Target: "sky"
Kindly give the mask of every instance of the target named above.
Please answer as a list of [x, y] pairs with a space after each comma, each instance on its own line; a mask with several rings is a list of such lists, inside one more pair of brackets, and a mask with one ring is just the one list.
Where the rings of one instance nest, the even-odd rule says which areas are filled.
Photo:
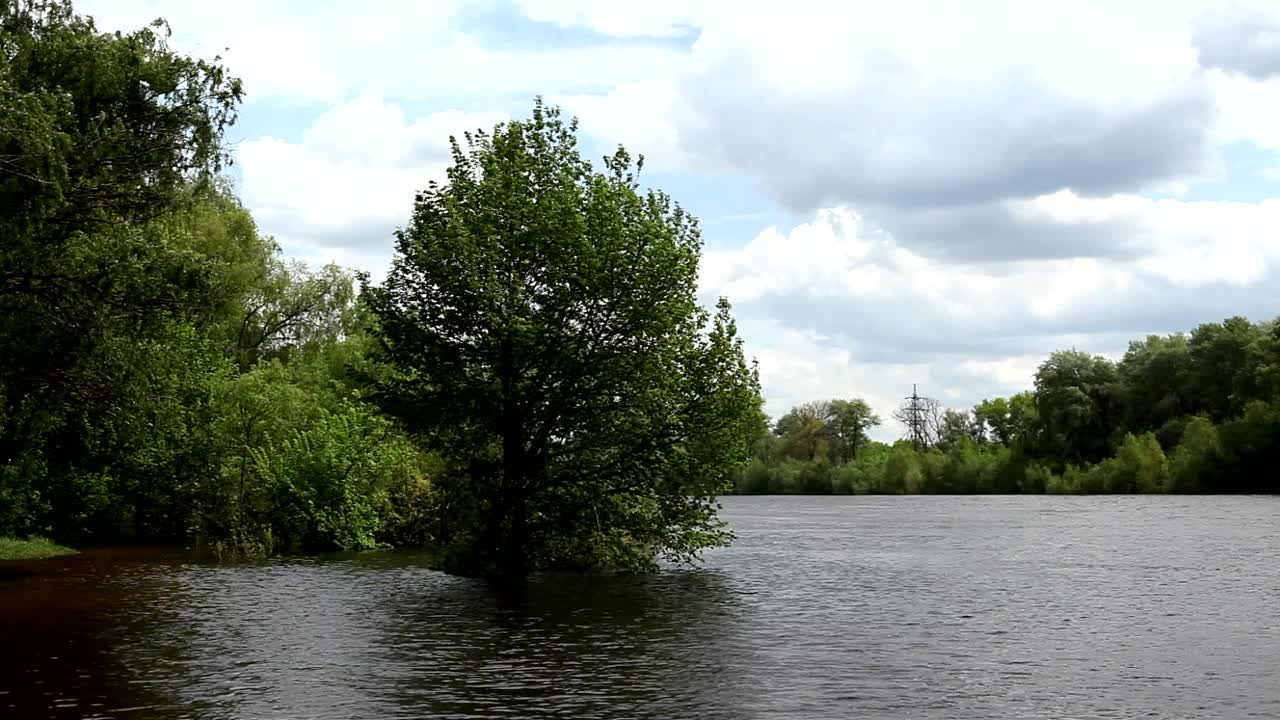
[[1260, 322], [1280, 312], [1280, 3], [1145, 0], [1032, 3], [1009, 0], [859, 2], [647, 0], [629, 3], [592, 0], [223, 0], [79, 0], [75, 6], [107, 30], [133, 30], [160, 16], [170, 22], [175, 47], [206, 58], [218, 54], [247, 90], [239, 121], [229, 134], [239, 192], [261, 227], [291, 255], [318, 263], [333, 261], [383, 277], [393, 252], [392, 231], [409, 219], [414, 191], [443, 176], [450, 135], [529, 115], [535, 95], [579, 118], [581, 146], [595, 160], [622, 144], [647, 158], [642, 184], [665, 190], [701, 220], [705, 245], [700, 284], [704, 302], [729, 297], [749, 354], [759, 361], [767, 412], [775, 417], [806, 400], [863, 397], [885, 419], [878, 440], [902, 436], [889, 414], [913, 388], [956, 409], [1030, 388], [1036, 367], [1052, 350], [1074, 348], [1119, 359], [1130, 341], [1241, 315]]

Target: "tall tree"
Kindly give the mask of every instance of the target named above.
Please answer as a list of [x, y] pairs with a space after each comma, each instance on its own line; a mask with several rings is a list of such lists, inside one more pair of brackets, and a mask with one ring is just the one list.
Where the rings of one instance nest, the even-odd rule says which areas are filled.
[[1182, 333], [1166, 336], [1151, 335], [1141, 341], [1131, 342], [1126, 353], [1117, 367], [1122, 390], [1125, 430], [1134, 433], [1153, 431], [1166, 447], [1172, 447], [1180, 437], [1181, 419], [1194, 409], [1195, 393], [1191, 386], [1191, 356], [1188, 350], [1187, 336]]
[[985, 439], [982, 422], [973, 414], [968, 411], [948, 408], [944, 410], [939, 421], [938, 436], [938, 445], [944, 449], [951, 447], [965, 440], [975, 443], [980, 443]]
[[829, 402], [830, 413], [828, 423], [840, 452], [837, 462], [849, 461], [855, 458], [859, 449], [871, 442], [868, 434], [871, 428], [881, 425], [881, 420], [866, 401], [860, 398], [836, 399]]
[[1035, 375], [1037, 410], [1043, 432], [1043, 449], [1053, 457], [1068, 462], [1098, 462], [1112, 454], [1111, 438], [1118, 426], [1121, 407], [1116, 365], [1107, 358], [1075, 350], [1053, 352], [1039, 367]]
[[1266, 347], [1266, 336], [1262, 326], [1253, 324], [1247, 318], [1236, 316], [1219, 323], [1202, 324], [1193, 330], [1187, 344], [1190, 357], [1190, 376], [1195, 388], [1196, 411], [1207, 413], [1214, 421], [1222, 421], [1242, 413], [1247, 405], [1263, 395], [1264, 379], [1259, 377], [1259, 371], [1265, 363]]
[[576, 120], [568, 123], [538, 100], [531, 117], [465, 136], [466, 148], [453, 139], [453, 161], [444, 184], [433, 183], [418, 195], [410, 225], [397, 233], [396, 258], [382, 287], [365, 287], [382, 358], [400, 372], [382, 384], [382, 400], [456, 467], [456, 475], [439, 486], [456, 523], [446, 545], [446, 567], [458, 573], [515, 576], [550, 567], [652, 567], [656, 558], [690, 561], [705, 547], [727, 542], [729, 535], [716, 516], [716, 495], [726, 490], [730, 471], [747, 459], [762, 417], [757, 371], [746, 363], [727, 301], [721, 300], [713, 316], [698, 305], [696, 293], [701, 240], [696, 220], [659, 191], [640, 192], [637, 175], [642, 166], [620, 148], [597, 173], [576, 149]]
[[838, 463], [850, 461], [859, 449], [869, 442], [868, 431], [881, 423], [880, 419], [866, 402], [860, 398], [805, 402], [794, 407], [778, 419], [773, 428], [774, 434], [781, 439], [783, 451], [788, 456], [802, 460], [813, 460], [821, 456]]
[[[54, 512], [55, 497], [80, 504], [57, 513], [70, 523], [90, 515], [110, 456], [121, 456], [127, 425], [145, 422], [134, 403], [142, 398], [173, 398], [172, 388], [157, 390], [168, 369], [194, 364], [199, 351], [181, 323], [205, 304], [214, 270], [187, 241], [191, 234], [174, 219], [176, 210], [209, 202], [211, 182], [227, 159], [221, 133], [234, 117], [241, 86], [216, 63], [186, 57], [168, 48], [164, 23], [128, 34], [102, 33], [63, 0], [10, 0], [0, 3], [0, 359], [0, 505], [25, 496], [24, 511], [10, 515], [10, 527], [32, 527]], [[86, 483], [67, 483], [61, 471], [75, 469]], [[156, 357], [170, 350], [186, 359]]]
[[810, 401], [796, 406], [778, 419], [774, 426], [774, 432], [782, 441], [781, 449], [784, 455], [795, 459], [809, 461], [826, 456], [834, 449], [832, 429], [829, 424], [831, 413], [830, 403], [823, 401]]
[[1034, 392], [1024, 391], [1008, 398], [985, 399], [974, 408], [972, 413], [984, 436], [1010, 447], [1019, 446], [1026, 448], [1033, 444], [1036, 438], [1038, 419]]

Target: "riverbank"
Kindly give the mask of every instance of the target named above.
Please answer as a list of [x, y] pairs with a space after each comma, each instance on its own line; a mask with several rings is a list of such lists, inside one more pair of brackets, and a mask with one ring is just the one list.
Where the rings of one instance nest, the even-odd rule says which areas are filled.
[[26, 540], [0, 537], [0, 560], [19, 560], [40, 559], [77, 554], [78, 551], [55, 543], [45, 538], [36, 537]]

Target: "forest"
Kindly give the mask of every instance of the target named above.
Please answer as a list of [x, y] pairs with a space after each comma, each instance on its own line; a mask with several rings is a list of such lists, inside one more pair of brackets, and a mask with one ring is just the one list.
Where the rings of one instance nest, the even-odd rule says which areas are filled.
[[395, 258], [383, 284], [337, 265], [313, 268], [287, 258], [236, 197], [224, 135], [236, 119], [245, 88], [214, 60], [193, 59], [171, 49], [163, 21], [130, 33], [103, 33], [63, 0], [13, 0], [0, 7], [0, 538], [47, 538], [75, 547], [140, 543], [186, 547], [224, 557], [395, 547], [434, 548], [444, 568], [461, 574], [522, 575], [539, 569], [652, 568], [659, 559], [685, 562], [733, 537], [716, 514], [720, 495], [743, 493], [1273, 492], [1280, 431], [1280, 326], [1240, 318], [1135, 343], [1120, 363], [1074, 351], [1055, 353], [1039, 368], [1034, 390], [960, 412], [927, 405], [921, 437], [888, 445], [867, 440], [878, 419], [859, 399], [809, 403], [771, 422], [764, 414], [757, 368], [746, 359], [727, 299], [705, 309], [696, 295], [701, 240], [696, 220], [662, 192], [640, 189], [642, 161], [620, 148], [597, 168], [580, 157], [575, 124], [537, 100], [531, 117], [453, 139], [449, 176], [417, 193], [408, 224], [394, 233]]
[[1038, 366], [1032, 389], [1014, 395], [987, 399], [970, 409], [950, 409], [927, 397], [904, 403], [891, 418], [910, 430], [909, 437], [892, 444], [870, 441], [867, 431], [883, 422], [862, 399], [811, 401], [792, 409], [756, 438], [751, 463], [735, 473], [735, 491], [742, 494], [1098, 493], [1280, 493], [1280, 341], [1280, 319], [1256, 323], [1240, 316], [1198, 326], [1189, 332], [1150, 336], [1132, 342], [1119, 361], [1073, 349], [1054, 352]]

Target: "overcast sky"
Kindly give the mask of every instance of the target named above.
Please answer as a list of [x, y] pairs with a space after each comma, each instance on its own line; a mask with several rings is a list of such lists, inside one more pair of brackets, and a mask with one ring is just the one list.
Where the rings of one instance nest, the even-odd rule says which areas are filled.
[[82, 0], [75, 5], [106, 29], [133, 29], [161, 15], [171, 22], [176, 46], [208, 57], [218, 52], [245, 83], [247, 100], [232, 134], [241, 194], [262, 227], [292, 255], [365, 269], [381, 278], [390, 259], [393, 229], [409, 217], [414, 190], [443, 175], [448, 135], [528, 113], [538, 93], [580, 118], [585, 148], [598, 158], [619, 143], [647, 156], [647, 184], [664, 189], [701, 218], [706, 242], [702, 286], [707, 303], [723, 293], [733, 301], [749, 354], [759, 358], [768, 411], [775, 416], [803, 400], [861, 396], [886, 418], [881, 440], [902, 434], [887, 416], [913, 383], [952, 408], [1028, 388], [1036, 365], [1053, 349], [1072, 347], [1118, 357], [1132, 338], [1187, 329], [1237, 313], [1262, 321], [1280, 312], [1280, 4], [1136, 0], [1047, 3], [1018, 1], [781, 2], [669, 0], [439, 0], [297, 1]]

